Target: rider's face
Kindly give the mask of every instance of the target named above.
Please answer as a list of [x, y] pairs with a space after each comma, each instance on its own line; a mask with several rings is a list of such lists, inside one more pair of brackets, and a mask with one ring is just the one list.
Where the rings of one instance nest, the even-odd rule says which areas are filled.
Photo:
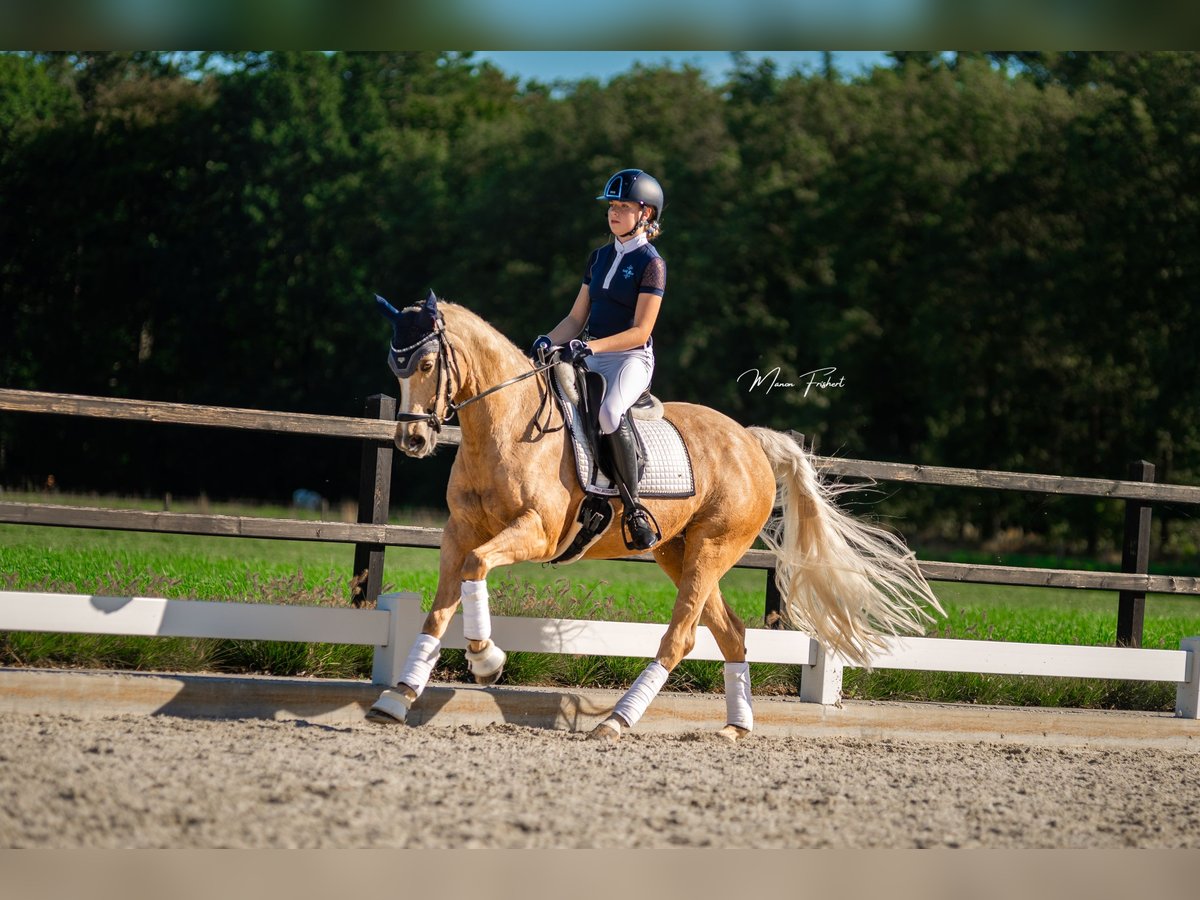
[[619, 237], [628, 233], [640, 224], [648, 213], [641, 204], [629, 201], [610, 201], [608, 211], [608, 221], [611, 232]]

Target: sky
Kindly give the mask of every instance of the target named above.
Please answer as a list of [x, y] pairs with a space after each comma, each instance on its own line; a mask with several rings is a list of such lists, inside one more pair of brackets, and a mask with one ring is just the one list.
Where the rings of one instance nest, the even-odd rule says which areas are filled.
[[[722, 50], [714, 51], [681, 50], [667, 51], [476, 51], [475, 59], [490, 61], [507, 73], [525, 80], [534, 79], [545, 82], [561, 79], [573, 81], [592, 76], [603, 81], [629, 70], [636, 62], [657, 65], [667, 62], [677, 67], [687, 63], [702, 68], [710, 82], [719, 84], [732, 69], [731, 51]], [[796, 68], [809, 68], [818, 72], [822, 65], [822, 52], [813, 50], [792, 51], [745, 51], [754, 60], [770, 57], [776, 61], [782, 75]], [[855, 76], [877, 64], [887, 64], [885, 51], [834, 51], [834, 64], [844, 76]]]

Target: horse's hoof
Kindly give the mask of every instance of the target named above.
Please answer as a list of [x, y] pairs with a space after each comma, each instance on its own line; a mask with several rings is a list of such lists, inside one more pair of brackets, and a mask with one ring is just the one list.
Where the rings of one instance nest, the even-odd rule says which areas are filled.
[[392, 725], [405, 723], [409, 706], [407, 699], [402, 692], [388, 689], [384, 691], [368, 711], [366, 715], [366, 720], [377, 724]]
[[504, 651], [489, 640], [484, 648], [477, 652], [467, 649], [466, 656], [469, 669], [478, 685], [489, 686], [496, 683], [501, 677], [507, 657]]
[[388, 725], [404, 724], [406, 720], [397, 718], [389, 713], [372, 707], [365, 715], [365, 720], [373, 724]]
[[610, 718], [595, 726], [589, 734], [589, 739], [611, 743], [615, 743], [620, 740], [621, 735], [620, 724]]
[[751, 734], [751, 730], [736, 725], [728, 724], [721, 729], [716, 734], [732, 743], [734, 743], [747, 737]]
[[475, 678], [476, 683], [481, 686], [490, 686], [496, 683], [501, 677], [503, 673], [503, 668], [502, 668], [491, 674], [487, 675], [476, 675]]

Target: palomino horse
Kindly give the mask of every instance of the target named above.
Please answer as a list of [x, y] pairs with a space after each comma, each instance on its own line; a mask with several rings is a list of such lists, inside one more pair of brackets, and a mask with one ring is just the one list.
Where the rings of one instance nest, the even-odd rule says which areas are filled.
[[[806, 451], [786, 435], [765, 428], [746, 428], [713, 409], [685, 403], [665, 403], [664, 415], [681, 433], [691, 456], [696, 491], [691, 498], [646, 500], [663, 533], [651, 554], [679, 589], [672, 615], [655, 657], [592, 736], [612, 740], [638, 720], [669, 674], [694, 647], [698, 623], [709, 627], [724, 657], [728, 720], [721, 733], [736, 740], [753, 727], [743, 624], [723, 599], [717, 582], [761, 536], [778, 557], [777, 576], [787, 623], [816, 635], [828, 648], [854, 663], [866, 666], [886, 634], [919, 632], [932, 618], [923, 606], [942, 612], [908, 549], [894, 535], [850, 517], [832, 502], [837, 489], [823, 485]], [[374, 721], [401, 722], [425, 686], [438, 657], [440, 642], [461, 600], [469, 666], [478, 683], [492, 684], [502, 671], [506, 655], [491, 641], [486, 579], [493, 569], [523, 561], [550, 561], [562, 552], [578, 529], [575, 517], [583, 499], [565, 429], [546, 429], [548, 385], [526, 355], [486, 321], [462, 306], [438, 301], [432, 292], [423, 304], [399, 311], [377, 298], [394, 329], [390, 363], [399, 380], [400, 395], [396, 446], [412, 458], [433, 454], [442, 422], [454, 412], [460, 417], [461, 441], [448, 483], [449, 518], [443, 533], [436, 597], [395, 688], [384, 691], [369, 714]], [[631, 555], [615, 523], [583, 556], [592, 559], [615, 559]], [[782, 515], [771, 520], [778, 492]]]

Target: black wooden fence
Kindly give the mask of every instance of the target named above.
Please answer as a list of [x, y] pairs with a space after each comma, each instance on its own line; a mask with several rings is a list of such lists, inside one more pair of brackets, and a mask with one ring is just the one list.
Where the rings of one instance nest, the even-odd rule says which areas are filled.
[[[0, 522], [22, 524], [347, 543], [356, 544], [354, 603], [373, 602], [382, 588], [384, 549], [388, 546], [439, 548], [442, 529], [386, 524], [390, 505], [395, 399], [381, 394], [369, 397], [363, 418], [337, 417], [0, 389], [0, 411], [179, 424], [359, 440], [363, 445], [357, 523], [58, 506], [49, 504], [0, 502]], [[921, 561], [919, 567], [928, 580], [1026, 586], [1108, 590], [1119, 592], [1117, 644], [1140, 647], [1146, 593], [1200, 595], [1200, 576], [1148, 575], [1152, 503], [1200, 504], [1200, 487], [1153, 483], [1154, 467], [1143, 460], [1132, 464], [1128, 481], [952, 468], [818, 457], [815, 464], [827, 475], [895, 482], [1106, 498], [1127, 504], [1121, 573]], [[773, 554], [753, 549], [743, 556], [737, 566], [767, 570], [765, 612], [769, 622], [780, 609], [774, 585]], [[445, 427], [439, 442], [456, 445], [461, 438], [457, 428]], [[653, 562], [648, 553], [631, 560]]]

